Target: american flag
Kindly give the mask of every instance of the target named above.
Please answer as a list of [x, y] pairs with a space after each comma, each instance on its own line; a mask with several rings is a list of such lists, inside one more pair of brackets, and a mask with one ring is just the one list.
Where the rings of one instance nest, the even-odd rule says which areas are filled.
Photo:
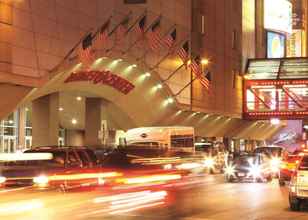
[[198, 56], [191, 62], [190, 67], [192, 71], [195, 76], [196, 77], [197, 77], [200, 82], [205, 88], [209, 90], [210, 88], [210, 74], [206, 71], [207, 72], [203, 73], [200, 65], [200, 56]]
[[116, 40], [117, 42], [121, 42], [124, 38], [126, 34], [127, 31], [127, 27], [129, 22], [129, 18], [128, 16], [124, 18], [119, 25], [116, 30]]
[[206, 70], [207, 71], [205, 71], [200, 75], [199, 80], [202, 85], [208, 90], [210, 89], [211, 73]]
[[146, 21], [146, 15], [144, 15], [139, 21], [137, 25], [136, 26], [135, 31], [138, 37], [141, 36], [143, 36], [144, 32], [145, 25]]
[[101, 27], [99, 33], [98, 39], [103, 45], [107, 44], [109, 36], [108, 35], [109, 33], [108, 32], [110, 24], [110, 19], [108, 19]]
[[176, 40], [177, 34], [176, 28], [174, 28], [174, 30], [169, 34], [168, 35], [164, 40], [164, 44], [170, 49], [174, 44]]
[[195, 57], [191, 62], [190, 65], [189, 65], [192, 71], [196, 76], [200, 76], [202, 73], [200, 65], [200, 56]]
[[186, 41], [177, 51], [177, 55], [181, 58], [184, 63], [186, 63], [188, 59], [189, 51], [189, 41]]
[[162, 40], [160, 32], [160, 17], [151, 25], [149, 34], [148, 35], [148, 41], [150, 48], [154, 51], [158, 50], [160, 48], [162, 41]]
[[78, 56], [80, 61], [81, 62], [86, 65], [90, 64], [93, 60], [92, 47], [92, 39], [93, 41], [92, 33], [90, 33], [83, 39], [81, 47], [79, 50]]

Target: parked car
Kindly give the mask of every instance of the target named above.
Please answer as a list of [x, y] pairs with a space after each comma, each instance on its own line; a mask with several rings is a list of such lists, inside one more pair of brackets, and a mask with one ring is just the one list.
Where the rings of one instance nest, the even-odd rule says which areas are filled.
[[293, 174], [292, 175], [290, 184], [289, 189], [289, 199], [290, 209], [294, 211], [298, 211], [300, 208], [301, 203], [307, 201], [308, 199], [308, 155], [304, 155], [299, 162]]
[[256, 182], [271, 181], [272, 179], [272, 173], [270, 172], [269, 163], [268, 159], [263, 155], [261, 154], [251, 154], [249, 155], [241, 155], [234, 158], [225, 168], [225, 178], [227, 182], [242, 181], [252, 181]]
[[299, 154], [290, 154], [283, 159], [280, 167], [279, 180], [279, 184], [280, 186], [284, 186], [285, 184], [285, 182], [290, 181], [292, 176], [296, 169], [296, 167], [300, 160], [302, 156]]

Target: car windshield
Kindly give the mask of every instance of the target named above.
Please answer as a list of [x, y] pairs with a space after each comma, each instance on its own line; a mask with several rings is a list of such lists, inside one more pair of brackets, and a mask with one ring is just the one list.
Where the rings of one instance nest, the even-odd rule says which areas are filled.
[[272, 157], [278, 157], [282, 156], [282, 148], [280, 147], [259, 147], [254, 150], [254, 153], [262, 153]]
[[234, 164], [240, 166], [250, 166], [250, 164], [254, 164], [258, 163], [258, 158], [255, 156], [239, 156], [241, 157], [236, 157], [234, 160]]
[[46, 160], [27, 160], [9, 161], [5, 161], [0, 163], [1, 166], [31, 166], [50, 167], [64, 167], [65, 164], [65, 160], [66, 156], [65, 151], [58, 151], [54, 152], [48, 151], [34, 151], [30, 150], [28, 151], [23, 152], [26, 153], [50, 153], [53, 155], [52, 159]]
[[305, 156], [302, 160], [299, 167], [299, 170], [308, 170], [308, 156]]

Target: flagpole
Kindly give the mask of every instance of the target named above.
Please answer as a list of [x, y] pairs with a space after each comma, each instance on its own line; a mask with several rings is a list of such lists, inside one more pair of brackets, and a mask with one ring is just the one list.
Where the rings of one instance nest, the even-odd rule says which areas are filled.
[[[82, 43], [83, 39], [91, 33], [92, 27], [90, 30], [86, 32], [87, 33], [83, 35], [80, 39], [71, 49], [62, 60], [60, 63], [51, 70], [48, 72], [52, 72], [58, 69], [69, 57], [79, 45], [80, 44]], [[72, 57], [72, 59], [74, 59], [79, 55]]]
[[[166, 32], [168, 33], [164, 34], [163, 38], [164, 37], [166, 37], [176, 25], [174, 25]], [[146, 56], [148, 54], [149, 50], [145, 52], [141, 57], [137, 58], [137, 62], [138, 61], [142, 58]], [[169, 51], [167, 55], [166, 56], [165, 58], [164, 56], [164, 59], [169, 56]], [[153, 70], [155, 68], [151, 68], [150, 66], [150, 70]]]
[[174, 71], [170, 74], [169, 75], [167, 78], [162, 81], [162, 82], [166, 82], [167, 81], [175, 75], [181, 68], [185, 66], [185, 63], [184, 63], [181, 65]]
[[[124, 19], [122, 19], [113, 29], [108, 35], [109, 38], [117, 29], [122, 23]], [[110, 48], [105, 51], [108, 53], [116, 47], [116, 44], [115, 44]], [[125, 18], [129, 17], [132, 13], [131, 10], [125, 17]]]
[[132, 28], [134, 28], [135, 25], [142, 19], [145, 14], [146, 16], [147, 10], [144, 10], [144, 11], [136, 20], [127, 30], [125, 33], [126, 34], [130, 32]]
[[95, 31], [94, 37], [96, 38], [97, 35], [100, 31], [100, 29], [103, 25], [104, 26], [106, 23], [107, 22], [111, 20], [113, 16], [112, 15], [110, 16], [109, 17], [104, 23], [102, 26], [99, 26], [101, 27], [97, 29], [96, 33]]
[[176, 97], [180, 94], [189, 86], [197, 79], [198, 79], [198, 76], [194, 77], [196, 78], [190, 79], [192, 80], [188, 83], [181, 89], [175, 94], [174, 93], [173, 97]]
[[[152, 67], [150, 67], [150, 70], [156, 69], [167, 57], [171, 54], [169, 50], [168, 52], [163, 58], [162, 57], [158, 63], [157, 63]], [[183, 40], [177, 44], [174, 48], [176, 48], [188, 39], [184, 39], [186, 40]], [[168, 34], [170, 32], [169, 30]], [[167, 35], [166, 33], [165, 37]]]
[[[142, 38], [141, 36], [139, 39], [138, 39], [130, 46], [129, 47], [126, 51], [122, 52], [122, 55], [124, 55], [134, 47]], [[161, 14], [159, 17], [154, 20], [155, 21], [151, 23], [153, 24], [149, 25], [149, 26], [144, 32], [144, 34], [148, 32], [156, 21], [161, 18]]]

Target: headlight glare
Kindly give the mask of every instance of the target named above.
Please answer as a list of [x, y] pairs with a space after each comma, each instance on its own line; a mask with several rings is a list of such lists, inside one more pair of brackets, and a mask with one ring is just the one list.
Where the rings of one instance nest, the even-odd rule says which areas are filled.
[[6, 177], [0, 176], [0, 184], [2, 184], [6, 182]]
[[213, 158], [206, 158], [204, 161], [204, 166], [207, 168], [213, 168], [215, 164], [215, 162]]
[[261, 176], [261, 169], [258, 165], [252, 164], [249, 169], [249, 175], [253, 177], [254, 178], [262, 177]]
[[231, 176], [235, 175], [235, 167], [232, 165], [227, 165], [225, 169], [224, 168], [225, 174], [228, 174], [226, 175]]
[[41, 176], [35, 177], [34, 176], [33, 181], [36, 185], [37, 184], [41, 185], [48, 184], [49, 180], [47, 179], [49, 178], [43, 175], [39, 175]]

